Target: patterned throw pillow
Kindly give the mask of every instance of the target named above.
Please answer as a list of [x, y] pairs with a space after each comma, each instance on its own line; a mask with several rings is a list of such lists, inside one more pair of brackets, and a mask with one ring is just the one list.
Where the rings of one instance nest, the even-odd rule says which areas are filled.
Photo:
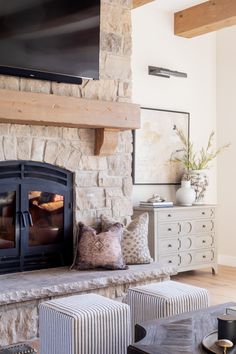
[[79, 222], [79, 231], [77, 248], [75, 258], [71, 269], [81, 270], [97, 268], [116, 269], [128, 269], [123, 259], [121, 245], [121, 241], [123, 234], [123, 226], [119, 223], [115, 223], [108, 231], [97, 234], [95, 230], [91, 227], [86, 226]]
[[[123, 239], [121, 243], [122, 247], [123, 256], [126, 264], [143, 264], [152, 262], [152, 258], [151, 258], [148, 246], [148, 229], [149, 217], [148, 213], [143, 213], [130, 222], [130, 224], [124, 228]], [[113, 226], [116, 221], [112, 219], [102, 215], [101, 217], [102, 227], [102, 231], [107, 231]]]

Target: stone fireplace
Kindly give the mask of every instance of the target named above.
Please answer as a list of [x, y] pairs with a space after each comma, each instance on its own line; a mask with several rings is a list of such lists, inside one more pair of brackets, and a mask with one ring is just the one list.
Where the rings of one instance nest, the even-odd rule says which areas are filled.
[[[112, 216], [121, 220], [130, 218], [132, 214], [132, 206], [131, 197], [132, 189], [131, 168], [132, 136], [131, 131], [121, 131], [118, 135], [118, 143], [114, 154], [110, 156], [94, 156], [95, 142], [95, 129], [71, 128], [66, 125], [54, 126], [23, 124], [0, 123], [0, 162], [17, 161], [27, 161], [31, 163], [46, 164], [67, 170], [73, 175], [73, 222], [71, 226], [75, 229], [75, 225], [79, 220], [88, 224], [96, 224], [101, 214]], [[122, 1], [116, 1], [102, 0], [101, 9], [101, 26], [100, 81], [92, 81], [84, 80], [81, 86], [6, 76], [0, 76], [0, 89], [7, 89], [11, 96], [16, 91], [20, 92], [39, 93], [50, 95], [65, 96], [115, 102], [130, 102], [131, 96], [131, 71], [130, 66], [131, 44], [131, 27], [130, 0]], [[0, 258], [3, 251], [0, 245]], [[1, 115], [3, 122], [5, 117]], [[23, 216], [28, 218], [28, 214]]]

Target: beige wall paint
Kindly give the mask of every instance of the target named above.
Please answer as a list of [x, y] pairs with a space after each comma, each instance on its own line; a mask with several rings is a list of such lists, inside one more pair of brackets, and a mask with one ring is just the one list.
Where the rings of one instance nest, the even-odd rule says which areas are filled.
[[217, 34], [217, 120], [218, 144], [221, 145], [227, 142], [231, 142], [230, 148], [219, 156], [218, 163], [218, 225], [219, 247], [219, 263], [236, 267], [236, 230], [234, 225], [236, 192], [235, 188], [236, 172], [235, 162], [236, 150], [236, 48], [235, 44], [236, 36], [236, 26], [219, 31]]
[[[149, 107], [182, 111], [188, 111], [191, 115], [191, 138], [198, 148], [206, 143], [210, 132], [216, 129], [216, 37], [215, 33], [197, 37], [193, 39], [187, 39], [174, 36], [173, 24], [173, 13], [160, 9], [157, 1], [136, 9], [132, 11], [133, 39], [133, 52], [132, 61], [133, 83], [133, 101], [138, 103], [145, 107]], [[154, 192], [161, 194], [172, 200], [175, 200], [175, 187], [171, 186], [134, 186], [133, 197], [133, 204], [138, 205], [140, 200], [145, 200]], [[168, 68], [174, 70], [186, 72], [188, 75], [188, 79], [175, 78], [167, 79], [148, 75], [148, 65], [158, 66]], [[216, 164], [209, 171], [210, 185], [208, 189], [207, 201], [215, 204], [217, 195], [216, 178]]]

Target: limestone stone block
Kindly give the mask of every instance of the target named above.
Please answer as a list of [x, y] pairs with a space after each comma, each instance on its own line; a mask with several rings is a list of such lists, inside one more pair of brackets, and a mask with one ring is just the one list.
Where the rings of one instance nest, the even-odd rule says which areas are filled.
[[69, 162], [69, 158], [71, 153], [71, 147], [69, 141], [67, 141], [59, 143], [59, 150], [58, 155], [56, 161], [56, 165], [63, 167], [65, 167], [67, 163], [68, 160]]
[[132, 201], [129, 199], [125, 197], [116, 197], [112, 198], [112, 207], [113, 215], [115, 218], [122, 217], [130, 216], [133, 214], [133, 210]]
[[19, 79], [18, 77], [9, 76], [5, 75], [0, 75], [0, 89], [18, 90], [19, 90], [20, 86]]
[[98, 173], [96, 172], [89, 172], [77, 171], [75, 177], [75, 183], [78, 188], [83, 187], [96, 187], [98, 184]]
[[111, 52], [116, 54], [121, 53], [122, 45], [122, 36], [114, 33], [111, 33], [101, 32], [101, 37], [100, 43], [101, 41], [100, 47], [101, 45], [101, 50], [108, 51], [106, 52]]
[[42, 162], [43, 160], [44, 155], [45, 141], [44, 139], [36, 138], [34, 138], [32, 142], [31, 155], [31, 160], [36, 161]]
[[0, 126], [0, 136], [3, 135], [8, 135], [9, 133], [10, 128], [10, 124], [1, 123]]
[[130, 82], [119, 82], [118, 94], [120, 96], [118, 97], [131, 98], [132, 94], [132, 83]]
[[118, 188], [110, 187], [111, 188], [107, 188], [106, 187], [105, 192], [106, 197], [110, 198], [115, 197], [121, 197], [122, 199], [123, 195], [122, 189]]
[[121, 34], [122, 32], [122, 28], [123, 22], [121, 21], [123, 9], [119, 4], [115, 5], [114, 3], [102, 3], [101, 6], [101, 22], [100, 20], [101, 26], [101, 31], [107, 32], [108, 33], [112, 33]]
[[95, 129], [79, 129], [79, 133], [78, 131], [79, 137], [81, 140], [82, 141], [88, 142], [96, 140], [95, 139]]
[[122, 177], [116, 177], [110, 176], [104, 171], [103, 171], [99, 173], [98, 179], [98, 183], [100, 187], [122, 187]]
[[30, 125], [31, 136], [35, 137], [44, 138], [52, 138], [56, 139], [57, 138], [61, 139], [62, 137], [62, 129], [61, 127], [47, 126], [37, 126], [32, 125], [31, 127]]
[[81, 89], [80, 85], [75, 84], [71, 84], [63, 83], [52, 82], [52, 93], [57, 95], [66, 96], [81, 97]]
[[16, 140], [14, 136], [4, 136], [3, 139], [3, 150], [5, 158], [5, 160], [15, 160], [17, 159], [16, 146]]
[[59, 152], [59, 143], [57, 141], [49, 140], [46, 143], [44, 157], [44, 162], [54, 164], [58, 156]]
[[112, 217], [112, 212], [110, 208], [105, 208], [101, 209], [97, 209], [96, 212], [97, 219], [100, 219], [101, 215], [108, 217]]
[[32, 79], [22, 78], [20, 78], [20, 90], [22, 91], [40, 93], [45, 93], [49, 94], [51, 89], [51, 82], [49, 81]]
[[117, 99], [118, 85], [118, 80], [105, 80], [101, 79], [98, 81], [89, 81], [82, 89], [82, 96], [87, 99], [92, 99], [108, 101], [116, 101]]
[[82, 154], [83, 155], [90, 156], [94, 155], [95, 147], [95, 143], [93, 139], [92, 141], [88, 142], [80, 142], [80, 150]]
[[131, 198], [133, 190], [133, 188], [132, 177], [125, 177], [123, 180], [123, 192], [126, 197]]
[[80, 162], [81, 158], [81, 152], [79, 150], [75, 149], [71, 149], [71, 151], [67, 161], [65, 161], [64, 167], [68, 169], [69, 170], [74, 171], [78, 169], [79, 167]]
[[131, 15], [131, 11], [128, 9], [124, 9], [122, 12], [122, 18], [121, 16], [122, 26], [122, 33], [131, 37], [132, 29], [131, 24], [132, 26]]
[[131, 56], [132, 52], [132, 39], [130, 35], [125, 35], [123, 38], [123, 51], [122, 49], [123, 54], [127, 56]]
[[17, 140], [17, 158], [21, 160], [29, 160], [31, 156], [31, 145], [32, 141], [31, 138], [25, 137], [18, 137]]
[[11, 124], [10, 127], [10, 135], [13, 136], [21, 136], [23, 137], [30, 136], [30, 126], [28, 125], [15, 124]]
[[107, 161], [106, 157], [92, 156], [82, 156], [80, 162], [79, 166], [79, 170], [92, 171], [103, 171], [107, 169]]
[[109, 79], [119, 79], [125, 81], [130, 81], [131, 79], [131, 68], [130, 57], [128, 56], [115, 55], [111, 54], [107, 54], [105, 61], [105, 66], [106, 68], [105, 73], [103, 73], [104, 78]]
[[131, 165], [132, 159], [130, 154], [118, 154], [120, 155], [115, 155], [107, 157], [108, 165], [108, 174], [114, 176], [130, 176], [131, 174]]
[[8, 306], [0, 306], [0, 331], [1, 335], [0, 340], [0, 344], [2, 346], [20, 342], [31, 339], [37, 337], [38, 329], [38, 317], [37, 302], [35, 301], [29, 302], [21, 303], [21, 306], [14, 305]]
[[78, 141], [79, 137], [79, 132], [78, 128], [71, 128], [65, 127], [63, 128], [62, 129], [62, 138], [64, 139], [71, 140], [75, 139], [75, 140], [77, 139]]
[[92, 225], [96, 224], [97, 220], [96, 210], [86, 210], [82, 211], [76, 211], [75, 215], [76, 219], [76, 223], [81, 222], [82, 222], [87, 225]]
[[78, 210], [82, 210], [83, 211], [87, 209], [100, 209], [105, 207], [105, 198], [104, 189], [102, 188], [98, 188], [92, 187], [94, 188], [78, 188], [76, 191], [76, 203]]

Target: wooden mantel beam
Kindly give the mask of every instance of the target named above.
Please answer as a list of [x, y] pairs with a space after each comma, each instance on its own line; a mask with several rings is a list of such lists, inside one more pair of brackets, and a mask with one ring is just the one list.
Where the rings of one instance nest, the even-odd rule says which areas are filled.
[[10, 90], [0, 89], [0, 122], [12, 123], [19, 124], [48, 125], [83, 128], [114, 128], [123, 130], [132, 129], [136, 129], [140, 127], [140, 109], [138, 104], [127, 103], [93, 100], [49, 94], [16, 91]]
[[179, 36], [190, 38], [210, 32], [215, 31], [221, 29], [225, 27], [231, 26], [236, 24], [236, 0], [211, 0], [213, 1], [208, 1], [176, 13], [175, 14], [175, 34]]
[[136, 8], [144, 5], [153, 1], [155, 0], [133, 0], [133, 8]]
[[140, 128], [140, 108], [138, 104], [93, 100], [72, 97], [60, 96], [50, 94], [34, 93], [0, 89], [0, 123], [28, 124], [33, 125], [58, 126], [81, 128], [96, 128], [95, 155], [108, 155], [113, 154], [118, 143], [118, 135], [120, 130], [127, 130]]

